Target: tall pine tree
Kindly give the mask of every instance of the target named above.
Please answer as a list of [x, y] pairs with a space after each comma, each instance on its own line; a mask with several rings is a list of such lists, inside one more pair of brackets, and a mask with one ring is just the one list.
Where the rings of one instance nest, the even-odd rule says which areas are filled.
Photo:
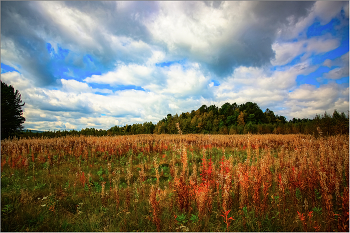
[[15, 133], [23, 128], [22, 124], [24, 123], [25, 119], [23, 116], [23, 112], [22, 108], [25, 104], [24, 102], [22, 105], [21, 95], [17, 89], [15, 92], [14, 88], [1, 81], [1, 139], [7, 138], [11, 136], [15, 135]]

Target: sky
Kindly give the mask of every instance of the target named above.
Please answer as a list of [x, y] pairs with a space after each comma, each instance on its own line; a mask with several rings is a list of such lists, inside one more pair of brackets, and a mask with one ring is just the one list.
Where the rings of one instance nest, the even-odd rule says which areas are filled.
[[316, 114], [331, 113], [335, 110], [348, 114], [349, 106], [349, 2], [326, 1], [310, 2], [299, 1], [291, 2], [241, 1], [219, 2], [204, 2], [164, 1], [160, 2], [82, 1], [57, 2], [47, 1], [1, 1], [1, 80], [19, 90], [24, 105], [25, 129], [41, 130], [80, 130], [84, 128], [108, 129], [113, 126], [149, 122], [157, 123], [169, 113], [173, 115], [197, 109], [204, 104], [208, 106], [214, 104], [219, 107], [227, 102], [241, 104], [249, 101], [257, 103], [264, 112], [267, 108], [287, 118], [314, 118]]

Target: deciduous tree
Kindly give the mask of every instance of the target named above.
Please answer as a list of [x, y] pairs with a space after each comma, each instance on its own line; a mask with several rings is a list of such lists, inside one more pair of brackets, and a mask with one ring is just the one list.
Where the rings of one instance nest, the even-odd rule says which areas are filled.
[[244, 118], [244, 113], [242, 112], [241, 111], [237, 119], [238, 123], [238, 125], [244, 126], [245, 125]]

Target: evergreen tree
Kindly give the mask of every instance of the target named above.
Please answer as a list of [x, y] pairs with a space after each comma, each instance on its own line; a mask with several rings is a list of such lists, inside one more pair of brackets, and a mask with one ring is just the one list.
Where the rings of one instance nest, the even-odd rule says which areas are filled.
[[21, 95], [17, 89], [16, 92], [11, 85], [9, 86], [5, 83], [1, 81], [1, 139], [6, 138], [10, 136], [14, 136], [16, 132], [24, 128], [22, 125], [26, 119], [22, 116], [23, 112], [22, 108], [25, 104], [24, 102], [22, 105]]

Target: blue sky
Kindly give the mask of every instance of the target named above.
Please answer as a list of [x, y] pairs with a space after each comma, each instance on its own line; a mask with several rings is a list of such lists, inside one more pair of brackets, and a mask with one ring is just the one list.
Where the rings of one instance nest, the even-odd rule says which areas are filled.
[[37, 1], [1, 2], [1, 80], [14, 86], [21, 93], [24, 103], [25, 128], [40, 130], [82, 129], [88, 127], [107, 129], [115, 125], [151, 122], [156, 123], [169, 113], [176, 114], [197, 109], [203, 104], [220, 106], [227, 102], [240, 104], [249, 101], [257, 103], [264, 110], [268, 108], [288, 118], [313, 118], [315, 114], [332, 113], [335, 109], [346, 113], [349, 109], [349, 2], [255, 2], [251, 1], [209, 2], [111, 2], [74, 1], [66, 2]]

